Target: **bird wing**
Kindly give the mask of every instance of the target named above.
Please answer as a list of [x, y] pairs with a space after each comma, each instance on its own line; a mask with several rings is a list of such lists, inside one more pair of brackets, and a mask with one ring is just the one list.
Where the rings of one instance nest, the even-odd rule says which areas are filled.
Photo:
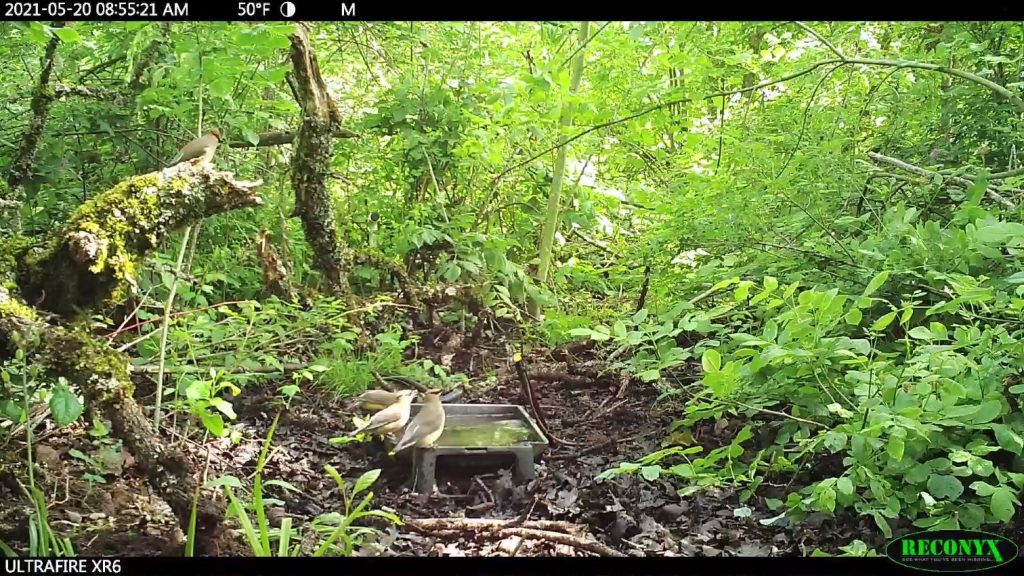
[[401, 419], [401, 405], [395, 404], [384, 409], [378, 412], [371, 417], [369, 422], [364, 426], [356, 430], [355, 433], [371, 431], [395, 422]]
[[408, 425], [404, 434], [400, 441], [395, 446], [391, 452], [397, 452], [404, 449], [413, 444], [422, 436], [423, 423], [421, 418], [417, 417]]

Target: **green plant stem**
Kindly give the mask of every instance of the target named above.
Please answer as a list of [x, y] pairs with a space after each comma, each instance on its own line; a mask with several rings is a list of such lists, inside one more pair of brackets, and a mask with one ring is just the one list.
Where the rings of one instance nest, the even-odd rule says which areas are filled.
[[183, 235], [175, 270], [175, 274], [171, 284], [169, 293], [165, 302], [161, 333], [159, 357], [159, 368], [157, 378], [156, 400], [154, 414], [154, 424], [158, 430], [161, 422], [161, 412], [166, 361], [167, 340], [172, 309], [178, 283], [178, 279], [184, 260], [190, 237], [191, 227], [188, 227]]
[[[564, 174], [567, 150], [567, 145], [562, 145], [558, 150], [553, 171], [553, 176], [548, 199], [547, 210], [540, 240], [537, 279], [540, 284], [544, 283], [547, 279], [551, 264], [554, 238], [559, 222], [562, 183]], [[584, 61], [584, 52], [581, 48], [576, 55], [570, 77], [569, 95], [570, 99], [576, 93], [581, 79]], [[560, 126], [563, 130], [571, 126], [574, 107], [571, 103], [566, 103], [561, 115]], [[589, 22], [583, 21], [580, 26], [578, 40], [580, 47], [585, 45], [589, 35]], [[530, 314], [536, 317], [540, 307], [531, 299], [529, 306]]]

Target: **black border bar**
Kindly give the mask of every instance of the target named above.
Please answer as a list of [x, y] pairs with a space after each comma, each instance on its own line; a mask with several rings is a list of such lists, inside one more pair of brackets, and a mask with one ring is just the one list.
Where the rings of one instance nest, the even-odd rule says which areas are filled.
[[[579, 574], [597, 576], [713, 574], [717, 576], [736, 574], [755, 576], [774, 573], [798, 576], [917, 574], [922, 573], [898, 565], [884, 557], [864, 558], [835, 557], [809, 558], [700, 557], [570, 558], [566, 557], [548, 558], [430, 558], [418, 557], [372, 558], [262, 558], [240, 557], [187, 558], [175, 557], [133, 557], [129, 558], [70, 558], [63, 561], [80, 562], [81, 570], [63, 570], [44, 572], [25, 569], [29, 564], [9, 559], [3, 560], [4, 574], [27, 576], [35, 574], [78, 574], [90, 576], [203, 576], [207, 575], [230, 576], [281, 576], [313, 573], [385, 576], [390, 574], [406, 576], [442, 569], [451, 576], [463, 574], [495, 576], [551, 573], [555, 571], [564, 576]], [[1021, 574], [1024, 561], [1019, 557], [1007, 565], [977, 573], [983, 575]]]
[[782, 4], [775, 2], [750, 3], [742, 6], [718, 2], [683, 2], [668, 0], [648, 0], [644, 2], [581, 2], [512, 0], [492, 1], [438, 0], [262, 0], [241, 2], [237, 0], [0, 0], [0, 20], [41, 21], [404, 21], [412, 20], [487, 21], [576, 21], [583, 19], [598, 21], [617, 20], [720, 20], [771, 21], [794, 20], [814, 21], [921, 20], [1024, 20], [1024, 4], [1017, 2], [993, 2], [964, 5], [949, 14], [933, 11], [922, 12], [914, 3], [880, 3], [874, 11], [871, 3]]

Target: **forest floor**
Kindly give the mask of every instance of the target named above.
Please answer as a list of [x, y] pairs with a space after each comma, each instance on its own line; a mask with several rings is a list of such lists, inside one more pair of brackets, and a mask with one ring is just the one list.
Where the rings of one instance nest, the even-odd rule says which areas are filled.
[[[604, 480], [595, 479], [603, 471], [662, 449], [668, 426], [683, 413], [678, 401], [654, 403], [658, 393], [648, 385], [633, 383], [619, 399], [617, 380], [581, 387], [553, 381], [534, 386], [551, 434], [575, 445], [550, 446], [536, 461], [536, 478], [517, 484], [507, 468], [471, 475], [438, 467], [438, 495], [414, 495], [406, 487], [411, 467], [388, 457], [383, 446], [375, 442], [332, 445], [328, 440], [351, 431], [354, 412], [332, 392], [305, 388], [283, 412], [275, 384], [248, 387], [233, 401], [243, 438], [238, 444], [226, 439], [176, 439], [197, 470], [206, 470], [208, 479], [233, 474], [248, 488], [272, 419], [282, 413], [262, 479], [286, 481], [302, 493], [287, 492], [276, 485], [265, 490], [284, 504], [268, 513], [273, 523], [288, 514], [297, 528], [320, 513], [345, 510], [342, 496], [323, 466], [330, 464], [350, 481], [368, 469], [381, 468], [381, 477], [371, 488], [375, 495], [371, 507], [393, 512], [406, 519], [443, 518], [518, 519], [520, 528], [543, 527], [536, 539], [493, 529], [467, 529], [417, 530], [407, 525], [382, 527], [359, 554], [380, 555], [508, 556], [587, 555], [594, 553], [552, 534], [547, 520], [560, 523], [552, 530], [573, 534], [576, 541], [596, 541], [627, 555], [726, 556], [806, 555], [816, 548], [832, 549], [875, 532], [858, 520], [818, 518], [795, 528], [758, 522], [778, 515], [765, 507], [761, 498], [751, 498], [749, 516], [733, 513], [740, 505], [736, 490], [718, 487], [680, 498], [679, 485], [662, 478], [651, 481], [627, 473]], [[151, 490], [132, 458], [108, 437], [92, 436], [84, 426], [70, 432], [46, 429], [45, 419], [38, 427], [36, 456], [42, 471], [39, 480], [51, 501], [50, 521], [56, 531], [70, 535], [81, 555], [181, 555], [182, 537], [168, 508]], [[466, 387], [459, 402], [526, 404], [514, 374], [493, 384]], [[710, 450], [733, 436], [743, 421], [726, 426], [709, 424], [690, 431], [695, 441]], [[458, 352], [451, 369], [480, 377], [479, 348]], [[23, 436], [4, 451], [7, 468], [24, 465]], [[528, 354], [527, 362], [551, 363], [553, 354], [539, 349]], [[0, 501], [12, 501], [12, 487], [0, 484]], [[420, 356], [440, 353], [420, 346]], [[246, 550], [223, 550], [223, 554], [245, 554]], [[16, 544], [21, 539], [17, 533], [8, 535]], [[0, 511], [0, 526], [9, 525]], [[777, 497], [786, 498], [780, 484]]]

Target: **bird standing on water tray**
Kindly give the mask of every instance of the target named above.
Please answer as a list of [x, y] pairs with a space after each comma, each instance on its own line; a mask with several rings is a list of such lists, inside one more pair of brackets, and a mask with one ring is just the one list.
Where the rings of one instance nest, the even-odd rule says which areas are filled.
[[171, 166], [184, 162], [192, 162], [198, 165], [206, 165], [211, 161], [221, 140], [221, 134], [218, 128], [213, 128], [205, 135], [189, 142], [181, 149], [179, 153], [168, 165]]
[[439, 390], [430, 390], [424, 396], [423, 406], [409, 424], [402, 438], [391, 451], [392, 455], [411, 446], [426, 448], [432, 447], [440, 437], [445, 425], [445, 412], [439, 394]]
[[369, 422], [353, 431], [351, 436], [355, 436], [361, 433], [371, 433], [384, 436], [401, 430], [409, 420], [412, 400], [416, 393], [410, 390], [404, 390], [397, 393], [397, 401], [376, 413], [370, 418]]

